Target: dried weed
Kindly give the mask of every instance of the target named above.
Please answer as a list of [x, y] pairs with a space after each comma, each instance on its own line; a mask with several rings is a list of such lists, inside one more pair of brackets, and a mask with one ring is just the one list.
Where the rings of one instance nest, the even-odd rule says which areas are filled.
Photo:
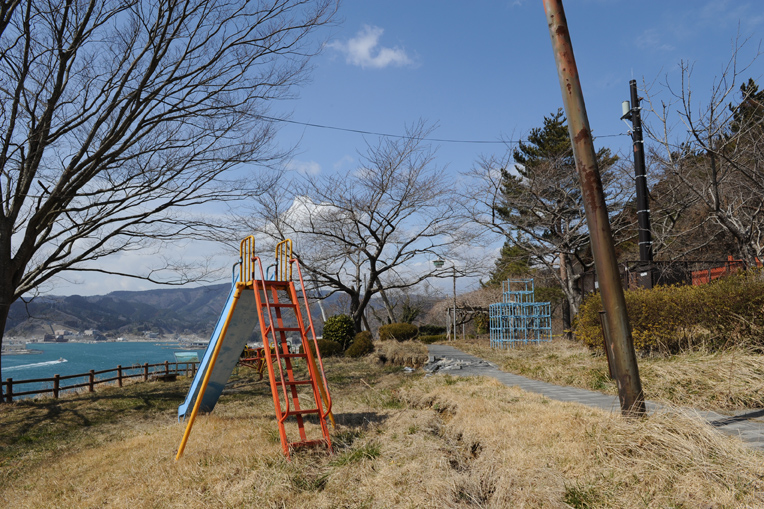
[[[174, 454], [185, 426], [175, 421], [174, 408], [156, 411], [138, 421], [135, 408], [127, 412], [134, 417], [62, 432], [48, 449], [28, 449], [44, 461], [22, 460], [13, 480], [5, 483], [0, 491], [0, 505], [5, 507], [96, 506], [133, 507], [466, 507], [663, 507], [756, 506], [764, 504], [764, 463], [761, 456], [690, 416], [669, 411], [643, 420], [630, 420], [575, 404], [558, 403], [486, 379], [390, 374], [373, 362], [338, 360], [328, 362], [328, 369], [345, 380], [332, 386], [337, 429], [333, 430], [334, 455], [318, 449], [294, 451], [290, 462], [283, 457], [278, 440], [273, 440], [275, 425], [271, 398], [264, 383], [223, 397], [212, 414], [199, 417], [183, 459], [175, 463]], [[0, 412], [0, 427], [8, 422], [15, 410]], [[309, 436], [319, 433], [314, 425], [308, 425]], [[79, 413], [90, 411], [84, 401]], [[1, 467], [4, 475], [9, 469], [8, 461]], [[103, 425], [111, 430], [104, 436]]]

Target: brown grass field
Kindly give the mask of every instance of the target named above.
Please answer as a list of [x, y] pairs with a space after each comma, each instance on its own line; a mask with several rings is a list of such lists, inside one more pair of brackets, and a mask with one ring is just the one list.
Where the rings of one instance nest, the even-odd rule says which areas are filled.
[[[722, 413], [733, 410], [764, 408], [764, 355], [739, 348], [734, 348], [715, 352], [695, 351], [669, 356], [642, 356], [637, 359], [644, 392], [647, 399], [668, 405], [690, 407], [700, 410], [714, 410]], [[556, 338], [552, 342], [503, 350], [491, 349], [486, 338], [463, 341], [456, 341], [448, 344], [494, 363], [505, 371], [560, 385], [573, 386], [615, 395], [617, 391], [615, 382], [609, 378], [607, 361], [603, 353], [593, 351], [580, 343]]]
[[[764, 506], [764, 456], [681, 411], [669, 411], [636, 421], [576, 404], [560, 403], [485, 379], [403, 373], [400, 367], [380, 364], [376, 353], [364, 359], [326, 359], [337, 427], [332, 432], [334, 455], [320, 449], [295, 451], [290, 462], [281, 453], [269, 387], [244, 370], [234, 377], [213, 413], [198, 418], [184, 456], [177, 462], [173, 459], [185, 427], [175, 417], [190, 381], [138, 383], [55, 400], [48, 399], [0, 406], [0, 506], [5, 507], [429, 507], [614, 507], [672, 507], [707, 508]], [[397, 353], [398, 358], [421, 356], [421, 349], [409, 354]]]

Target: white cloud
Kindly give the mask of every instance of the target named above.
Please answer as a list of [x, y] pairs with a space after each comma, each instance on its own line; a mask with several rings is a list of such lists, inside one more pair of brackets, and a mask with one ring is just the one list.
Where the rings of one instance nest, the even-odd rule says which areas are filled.
[[305, 161], [291, 160], [287, 165], [288, 170], [297, 172], [304, 175], [313, 176], [317, 175], [321, 172], [321, 168], [320, 164], [314, 161]]
[[334, 163], [334, 169], [339, 171], [348, 165], [352, 165], [355, 161], [353, 157], [349, 155], [344, 156]]
[[642, 34], [637, 37], [635, 42], [638, 48], [645, 50], [671, 51], [675, 49], [673, 46], [664, 42], [658, 30], [654, 29], [647, 29]]
[[405, 49], [396, 46], [392, 48], [380, 46], [379, 41], [384, 31], [381, 27], [365, 25], [354, 37], [349, 39], [345, 42], [339, 41], [334, 41], [328, 44], [328, 47], [338, 50], [345, 55], [347, 63], [364, 68], [370, 67], [379, 69], [391, 66], [404, 66], [413, 65], [414, 61], [408, 55]]

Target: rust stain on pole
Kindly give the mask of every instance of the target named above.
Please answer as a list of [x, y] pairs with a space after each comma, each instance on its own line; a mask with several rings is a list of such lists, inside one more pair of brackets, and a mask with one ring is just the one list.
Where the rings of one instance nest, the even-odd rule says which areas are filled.
[[625, 302], [601, 180], [598, 168], [587, 115], [564, 11], [561, 0], [543, 0], [552, 42], [577, 170], [583, 197], [592, 251], [610, 338], [610, 345], [613, 356], [613, 370], [617, 381], [622, 414], [631, 416], [644, 415], [645, 405]]

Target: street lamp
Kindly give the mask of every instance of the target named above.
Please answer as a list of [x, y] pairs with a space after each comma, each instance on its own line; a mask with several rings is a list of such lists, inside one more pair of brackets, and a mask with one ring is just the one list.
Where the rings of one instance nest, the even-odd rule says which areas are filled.
[[[455, 340], [456, 336], [456, 268], [452, 261], [453, 279], [453, 318], [452, 339]], [[442, 268], [445, 262], [441, 258], [433, 261], [434, 266], [438, 269]]]

